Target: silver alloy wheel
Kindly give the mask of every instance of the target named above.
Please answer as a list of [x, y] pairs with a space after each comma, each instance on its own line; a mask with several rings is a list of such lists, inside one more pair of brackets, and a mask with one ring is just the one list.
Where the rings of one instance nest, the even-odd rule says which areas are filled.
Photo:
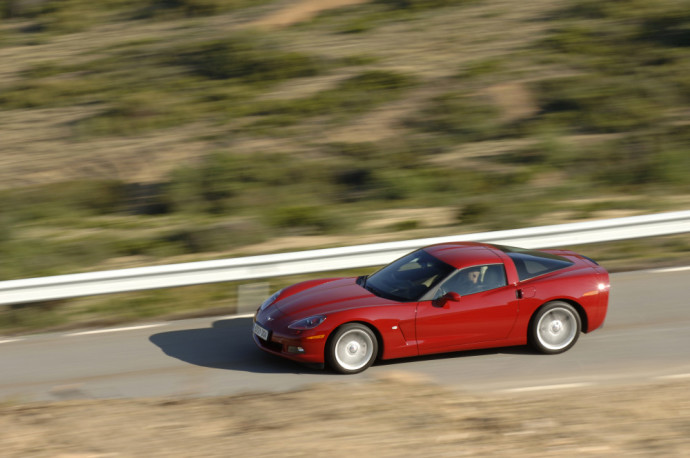
[[334, 344], [335, 348], [334, 355], [336, 361], [339, 366], [348, 371], [356, 371], [368, 365], [374, 355], [374, 344], [369, 334], [363, 330], [358, 328], [353, 328], [343, 333]]
[[568, 347], [575, 339], [579, 331], [578, 319], [570, 308], [561, 307], [559, 306], [550, 309], [540, 317], [536, 327], [536, 336], [542, 346], [547, 349], [553, 351], [557, 351]]

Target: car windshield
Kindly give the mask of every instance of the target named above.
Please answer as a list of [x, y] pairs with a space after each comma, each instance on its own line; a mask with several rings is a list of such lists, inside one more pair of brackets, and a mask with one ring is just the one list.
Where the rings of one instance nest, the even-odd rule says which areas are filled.
[[403, 257], [384, 267], [369, 277], [362, 277], [360, 284], [375, 295], [402, 302], [408, 302], [417, 301], [432, 288], [449, 275], [455, 268], [439, 260], [423, 250], [419, 250]]

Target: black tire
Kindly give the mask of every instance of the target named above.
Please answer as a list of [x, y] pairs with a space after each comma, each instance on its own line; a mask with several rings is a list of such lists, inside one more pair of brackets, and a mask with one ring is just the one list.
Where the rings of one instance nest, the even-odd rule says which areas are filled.
[[558, 301], [554, 301], [546, 304], [537, 311], [531, 320], [528, 332], [529, 341], [531, 346], [539, 352], [547, 354], [556, 354], [564, 352], [571, 348], [577, 342], [582, 328], [580, 315], [574, 307], [566, 302]]
[[338, 328], [329, 340], [326, 350], [326, 359], [329, 365], [334, 371], [345, 374], [355, 374], [363, 371], [373, 364], [378, 354], [378, 341], [375, 335], [371, 329], [363, 324], [355, 323], [349, 323]]

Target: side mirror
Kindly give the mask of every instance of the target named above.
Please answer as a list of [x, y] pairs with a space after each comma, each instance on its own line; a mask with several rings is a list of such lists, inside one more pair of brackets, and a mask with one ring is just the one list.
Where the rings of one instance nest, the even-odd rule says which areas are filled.
[[457, 293], [451, 291], [440, 297], [434, 300], [433, 305], [437, 307], [448, 308], [448, 302], [460, 302], [461, 296]]

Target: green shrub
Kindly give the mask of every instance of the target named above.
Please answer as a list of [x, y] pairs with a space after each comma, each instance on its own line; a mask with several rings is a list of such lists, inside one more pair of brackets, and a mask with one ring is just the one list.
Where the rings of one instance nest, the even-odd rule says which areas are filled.
[[36, 329], [43, 329], [67, 323], [69, 319], [64, 316], [60, 316], [55, 306], [65, 302], [53, 301], [47, 302], [23, 304], [19, 306], [3, 306], [0, 310], [0, 329], [16, 331], [22, 331]]
[[149, 14], [154, 15], [158, 12], [174, 10], [185, 16], [191, 17], [217, 14], [221, 9], [225, 2], [217, 0], [151, 0], [149, 7]]
[[336, 228], [340, 225], [338, 218], [330, 214], [321, 207], [317, 206], [301, 205], [293, 205], [276, 208], [268, 213], [268, 219], [271, 225], [279, 229], [286, 229], [292, 232], [318, 234], [328, 232]]
[[435, 98], [417, 115], [405, 123], [409, 126], [429, 132], [451, 135], [465, 141], [480, 141], [500, 136], [500, 112], [491, 102], [481, 97], [455, 93], [449, 93]]
[[415, 85], [413, 79], [405, 75], [388, 71], [367, 71], [344, 81], [335, 89], [324, 94], [324, 101], [333, 103], [334, 108], [343, 112], [355, 114], [368, 110], [376, 105], [396, 99], [403, 91]]
[[77, 180], [6, 191], [0, 193], [3, 202], [0, 206], [4, 215], [10, 215], [20, 221], [28, 221], [64, 217], [90, 215], [102, 215], [120, 212], [126, 208], [127, 197], [125, 184], [116, 180]]
[[[613, 38], [610, 30], [603, 30], [592, 24], [566, 24], [564, 25], [558, 25], [546, 38], [539, 42], [539, 45], [565, 55], [610, 56], [616, 59], [621, 59], [616, 54], [618, 50], [616, 44], [620, 45], [620, 41], [611, 43]], [[572, 56], [568, 56], [571, 60]]]
[[497, 162], [524, 165], [532, 165], [545, 164], [549, 158], [548, 154], [544, 149], [537, 147], [528, 147], [500, 154], [494, 157]]
[[118, 10], [122, 8], [131, 8], [135, 1], [131, 0], [106, 0], [98, 2], [94, 2], [87, 0], [31, 1], [23, 2], [27, 6], [22, 6], [22, 2], [18, 0], [13, 2], [19, 5], [19, 16], [36, 18], [35, 30], [44, 32], [61, 34], [79, 32], [86, 30], [96, 24], [106, 21], [108, 16], [114, 10]]
[[539, 117], [546, 117], [575, 131], [600, 133], [621, 132], [648, 127], [658, 121], [661, 116], [661, 105], [634, 78], [601, 78], [591, 75], [552, 79], [539, 82], [533, 87], [541, 110]]
[[387, 226], [387, 229], [393, 231], [398, 232], [412, 230], [417, 229], [421, 226], [419, 221], [415, 220], [403, 220], [405, 221], [400, 221]]
[[457, 210], [456, 217], [457, 221], [463, 224], [473, 224], [481, 222], [486, 216], [490, 214], [492, 205], [484, 201], [477, 201], [475, 202], [471, 202], [463, 205]]
[[338, 157], [342, 157], [362, 161], [370, 161], [378, 156], [385, 155], [380, 146], [371, 142], [338, 142], [327, 145], [328, 152]]
[[395, 100], [408, 88], [414, 84], [413, 80], [405, 75], [386, 71], [369, 71], [344, 80], [335, 88], [323, 91], [305, 99], [270, 101], [258, 103], [250, 113], [255, 116], [263, 117], [253, 125], [254, 127], [279, 126], [287, 126], [295, 124], [307, 117], [330, 115], [335, 119], [346, 118], [365, 112], [380, 104]]
[[216, 15], [223, 12], [241, 9], [273, 2], [274, 0], [144, 0], [135, 17], [142, 18], [154, 17], [158, 18], [195, 17]]
[[32, 238], [15, 236], [13, 240], [5, 243], [2, 247], [3, 255], [8, 259], [13, 259], [11, 263], [0, 266], [0, 274], [5, 279], [47, 276], [82, 271], [88, 266], [94, 266], [108, 259], [118, 256], [113, 246], [96, 236], [84, 236], [72, 239], [51, 240], [44, 238]]
[[376, 92], [393, 91], [408, 88], [412, 83], [411, 79], [407, 76], [395, 72], [378, 70], [373, 70], [362, 73], [346, 80], [338, 87], [343, 90], [347, 90], [351, 91], [355, 90]]
[[102, 112], [74, 123], [75, 132], [82, 136], [99, 135], [113, 135], [124, 136], [140, 134], [147, 131], [171, 127], [195, 120], [194, 119], [194, 111], [176, 104], [176, 100], [163, 93], [150, 91], [146, 92], [137, 92], [126, 95], [113, 102], [110, 107]]
[[615, 72], [616, 68], [622, 75], [631, 68], [620, 69], [620, 66], [636, 65], [650, 53], [655, 53], [664, 48], [681, 48], [690, 46], [690, 14], [685, 2], [672, 0], [660, 0], [656, 2], [646, 2], [642, 0], [624, 0], [604, 2], [593, 0], [581, 0], [561, 11], [560, 15], [568, 18], [593, 19], [595, 21], [565, 21], [558, 24], [542, 44], [561, 52], [576, 55], [606, 57], [606, 61], [601, 63]]
[[364, 33], [374, 29], [377, 23], [376, 19], [373, 17], [357, 17], [352, 19], [351, 19], [339, 28], [339, 32], [345, 34], [353, 34]]
[[463, 78], [481, 78], [490, 75], [500, 73], [504, 67], [504, 63], [501, 59], [493, 58], [479, 61], [473, 61], [463, 65], [461, 69], [458, 73], [458, 77]]
[[175, 230], [164, 236], [163, 241], [177, 246], [181, 253], [189, 254], [209, 252], [216, 252], [231, 249], [239, 246], [262, 242], [267, 238], [267, 231], [257, 223], [249, 222], [225, 222], [201, 226], [196, 225]]
[[414, 199], [420, 196], [424, 196], [434, 189], [434, 187], [438, 181], [436, 177], [429, 176], [429, 170], [423, 169], [417, 170], [403, 169], [394, 167], [376, 169], [375, 179], [376, 177], [375, 185], [371, 192], [371, 199], [387, 201], [403, 201], [407, 199]]
[[687, 146], [690, 136], [683, 128], [672, 128], [655, 133], [649, 132], [631, 134], [621, 139], [611, 141], [600, 146], [593, 154], [591, 160], [591, 175], [593, 179], [608, 185], [620, 186], [669, 185], [688, 189], [688, 178], [690, 174], [690, 157], [687, 153]]
[[251, 175], [247, 174], [247, 170], [235, 156], [224, 153], [214, 153], [206, 157], [200, 168], [193, 169], [187, 168], [179, 168], [173, 171], [168, 188], [169, 198], [175, 210], [221, 213], [229, 210], [232, 206], [232, 200], [241, 189], [243, 182], [252, 182]]
[[464, 5], [469, 3], [473, 3], [477, 0], [374, 0], [374, 3], [382, 4], [393, 10], [423, 10], [430, 9], [453, 6]]
[[551, 134], [542, 134], [535, 131], [532, 135], [536, 141], [528, 146], [522, 146], [491, 157], [495, 162], [542, 168], [544, 167], [569, 171], [577, 168], [580, 161], [589, 154], [587, 151], [577, 147], [559, 136]]
[[[165, 202], [169, 202], [171, 211], [196, 212], [218, 214], [234, 210], [242, 206], [247, 195], [252, 200], [263, 193], [280, 194], [279, 188], [293, 186], [304, 181], [308, 184], [319, 182], [322, 171], [322, 167], [314, 167], [291, 158], [290, 154], [238, 154], [220, 151], [210, 154], [196, 167], [183, 166], [176, 169], [170, 174], [161, 199]], [[269, 198], [275, 202], [275, 195]]]
[[100, 79], [75, 77], [56, 80], [43, 80], [39, 79], [22, 81], [0, 92], [0, 106], [6, 109], [34, 108], [47, 107], [60, 107], [77, 105], [81, 103], [93, 102], [95, 98], [99, 97], [104, 87], [103, 83]]
[[373, 171], [367, 167], [359, 166], [352, 166], [354, 167], [340, 168], [334, 172], [334, 182], [343, 188], [341, 195], [344, 196], [344, 200], [357, 200], [352, 198], [351, 195], [365, 194], [374, 183]]
[[317, 58], [295, 52], [279, 51], [263, 40], [251, 35], [236, 35], [228, 38], [194, 44], [179, 49], [172, 55], [171, 63], [189, 68], [198, 75], [212, 79], [236, 79], [254, 83], [267, 81], [271, 82], [298, 77], [314, 76], [320, 73], [324, 67], [324, 62]]
[[57, 62], [51, 61], [41, 61], [30, 66], [22, 72], [24, 77], [27, 79], [31, 79], [49, 77], [59, 75], [66, 72], [62, 65]]
[[690, 14], [687, 3], [674, 8], [655, 12], [642, 18], [637, 33], [637, 39], [643, 41], [649, 42], [670, 47], [690, 47]]

